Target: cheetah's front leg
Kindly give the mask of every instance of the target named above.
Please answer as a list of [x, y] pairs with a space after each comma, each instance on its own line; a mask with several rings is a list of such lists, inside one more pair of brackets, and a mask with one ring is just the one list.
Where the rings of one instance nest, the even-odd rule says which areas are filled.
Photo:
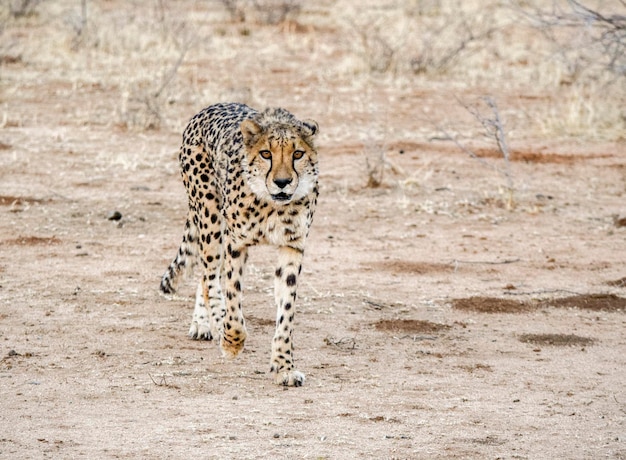
[[279, 263], [275, 275], [275, 283], [274, 287], [277, 310], [276, 328], [272, 343], [271, 364], [271, 372], [276, 374], [275, 379], [276, 383], [288, 386], [301, 386], [304, 382], [305, 378], [304, 374], [294, 369], [293, 348], [292, 337], [296, 295], [297, 279], [300, 273], [303, 253], [300, 249], [282, 246], [279, 250]]
[[203, 279], [198, 284], [195, 305], [190, 328], [188, 334], [189, 337], [193, 339], [203, 340], [212, 340], [213, 335], [211, 331], [210, 314], [206, 306], [208, 297], [205, 279]]

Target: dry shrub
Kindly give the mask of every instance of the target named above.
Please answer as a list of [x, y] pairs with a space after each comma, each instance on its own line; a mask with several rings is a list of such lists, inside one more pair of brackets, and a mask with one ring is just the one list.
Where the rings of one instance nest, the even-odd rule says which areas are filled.
[[443, 139], [452, 141], [458, 148], [469, 156], [485, 166], [497, 172], [506, 182], [506, 187], [504, 191], [504, 198], [503, 202], [506, 209], [511, 211], [514, 207], [513, 196], [515, 190], [511, 168], [511, 152], [508, 145], [507, 134], [503, 118], [501, 115], [495, 99], [490, 96], [483, 96], [479, 104], [471, 106], [460, 101], [463, 106], [483, 128], [483, 136], [491, 143], [495, 143], [500, 158], [504, 160], [504, 167], [502, 168], [486, 160], [473, 149], [458, 140], [456, 135], [452, 135], [442, 128], [437, 128], [443, 133]]
[[530, 25], [542, 40], [542, 50], [546, 57], [537, 66], [537, 83], [552, 86], [556, 94], [535, 118], [538, 126], [544, 133], [553, 135], [621, 138], [626, 128], [626, 94], [623, 90], [626, 78], [626, 3], [622, 0], [611, 0], [593, 5], [573, 0], [554, 0], [549, 3], [525, 0], [512, 2], [512, 6], [520, 19]]
[[[44, 83], [55, 80], [71, 82], [76, 89], [98, 83], [107, 94], [97, 106], [81, 108], [82, 122], [138, 129], [166, 127], [179, 128], [199, 102], [215, 102], [227, 86], [254, 88], [257, 102], [270, 105], [276, 100], [272, 81], [279, 81], [284, 74], [275, 74], [269, 82], [264, 80], [268, 65], [287, 68], [298, 66], [297, 78], [321, 101], [326, 94], [347, 112], [373, 114], [371, 126], [383, 126], [377, 112], [366, 106], [381, 95], [364, 93], [371, 81], [373, 89], [389, 88], [389, 94], [410, 94], [409, 88], [459, 93], [479, 88], [493, 88], [493, 95], [531, 93], [516, 107], [513, 98], [501, 99], [511, 126], [509, 136], [568, 136], [618, 139], [626, 129], [625, 96], [618, 83], [623, 80], [622, 28], [610, 29], [605, 25], [624, 15], [621, 0], [607, 0], [600, 16], [564, 27], [533, 21], [529, 16], [537, 10], [533, 0], [525, 1], [512, 10], [510, 2], [410, 0], [402, 2], [351, 2], [347, 0], [305, 3], [300, 0], [224, 0], [213, 2], [182, 3], [159, 0], [116, 4], [81, 0], [55, 2], [36, 0], [0, 0], [0, 64], [19, 64], [48, 69]], [[378, 151], [369, 156], [372, 186], [382, 182], [380, 165], [386, 160]], [[264, 26], [296, 20], [312, 25], [294, 34], [293, 29]], [[395, 131], [387, 138], [378, 135], [373, 139], [382, 147], [400, 137]], [[281, 96], [288, 100], [300, 95], [286, 81]], [[9, 92], [19, 94], [28, 79], [14, 79]], [[562, 0], [560, 11], [571, 15], [575, 12]], [[418, 125], [411, 135], [429, 137]], [[227, 19], [246, 22], [246, 26], [228, 24]], [[593, 46], [584, 46], [583, 37], [589, 37]]]
[[396, 75], [405, 74], [441, 74], [462, 63], [465, 58], [481, 50], [490, 38], [493, 32], [499, 28], [499, 21], [494, 16], [498, 4], [492, 2], [477, 4], [459, 1], [443, 3], [416, 5], [413, 1], [396, 8], [378, 8], [374, 11], [361, 5], [341, 12], [348, 34], [347, 46], [362, 62], [362, 69], [366, 72], [377, 74], [391, 73]]
[[282, 23], [288, 20], [295, 20], [302, 7], [302, 0], [221, 0], [222, 4], [228, 12], [232, 20], [236, 22], [241, 22], [250, 21], [262, 24], [274, 25]]
[[8, 13], [11, 17], [16, 18], [27, 17], [36, 14], [36, 10], [39, 5], [44, 0], [4, 0], [2, 6], [7, 8]]
[[518, 117], [534, 131], [548, 137], [581, 137], [619, 139], [626, 130], [626, 94], [623, 90], [626, 66], [626, 8], [622, 0], [608, 0], [602, 11], [594, 11], [573, 0], [561, 0], [550, 3], [531, 0], [504, 5], [500, 2], [408, 2], [401, 5], [375, 8], [366, 4], [339, 12], [345, 34], [345, 51], [353, 56], [351, 72], [372, 76], [391, 76], [405, 82], [417, 78], [429, 80], [446, 78], [453, 88], [460, 80], [470, 85], [491, 86], [546, 95], [542, 103], [512, 108]]
[[619, 78], [626, 78], [626, 3], [622, 0], [611, 0], [599, 3], [582, 2], [575, 0], [552, 0], [547, 7], [545, 2], [523, 0], [512, 2], [514, 9], [532, 25], [551, 45], [554, 56], [564, 64], [568, 72], [567, 80], [563, 80], [562, 84], [571, 84], [580, 79], [596, 79], [599, 73], [607, 71]]

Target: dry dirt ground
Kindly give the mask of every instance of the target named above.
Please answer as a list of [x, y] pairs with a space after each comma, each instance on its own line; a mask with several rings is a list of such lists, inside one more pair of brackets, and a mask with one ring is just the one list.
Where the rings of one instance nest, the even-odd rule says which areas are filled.
[[[525, 133], [512, 138], [510, 169], [514, 193], [507, 192], [507, 178], [461, 150], [419, 116], [422, 107], [437, 120], [465, 119], [466, 111], [447, 96], [450, 86], [464, 97], [484, 95], [484, 86], [437, 82], [435, 77], [346, 76], [345, 65], [333, 68], [349, 50], [339, 40], [339, 25], [323, 27], [313, 11], [285, 24], [238, 23], [222, 12], [201, 16], [203, 4], [185, 4], [210, 30], [223, 27], [205, 51], [190, 50], [167, 89], [183, 95], [160, 106], [159, 126], [136, 126], [155, 113], [124, 93], [142, 89], [120, 75], [119, 62], [141, 67], [144, 55], [121, 58], [97, 38], [121, 49], [125, 27], [140, 28], [117, 1], [88, 3], [94, 36], [80, 35], [62, 19], [80, 14], [72, 3], [42, 4], [36, 14], [10, 21], [3, 34], [17, 45], [3, 48], [0, 101], [4, 115], [0, 136], [0, 458], [169, 458], [626, 459], [626, 146], [623, 137], [547, 136], [514, 118], [550, 95], [536, 89], [488, 87]], [[321, 196], [305, 259], [296, 316], [296, 362], [307, 378], [304, 388], [276, 387], [267, 372], [274, 317], [272, 302], [273, 249], [252, 249], [245, 285], [245, 310], [250, 338], [242, 355], [234, 361], [223, 360], [215, 344], [186, 338], [195, 288], [190, 279], [173, 298], [158, 294], [158, 282], [180, 243], [186, 203], [176, 159], [181, 127], [199, 108], [240, 91], [252, 105], [276, 103], [320, 122]], [[491, 164], [506, 168], [493, 146], [474, 142], [471, 132], [463, 139]], [[157, 24], [163, 2], [148, 3], [139, 13]], [[327, 74], [297, 70], [317, 58]], [[248, 71], [233, 77], [228, 66], [244, 69], [248, 58]], [[200, 78], [218, 61], [214, 76]], [[336, 3], [321, 2], [320, 10]]]

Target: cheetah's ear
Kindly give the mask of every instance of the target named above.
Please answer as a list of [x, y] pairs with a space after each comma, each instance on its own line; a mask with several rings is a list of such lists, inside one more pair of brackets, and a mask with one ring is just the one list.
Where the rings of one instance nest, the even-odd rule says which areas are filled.
[[263, 131], [260, 125], [256, 122], [250, 119], [248, 119], [243, 121], [240, 125], [240, 129], [243, 136], [243, 139], [246, 146], [251, 147], [256, 143]]
[[316, 135], [319, 129], [317, 122], [311, 119], [307, 119], [302, 121], [303, 129], [305, 136], [309, 137], [312, 136]]

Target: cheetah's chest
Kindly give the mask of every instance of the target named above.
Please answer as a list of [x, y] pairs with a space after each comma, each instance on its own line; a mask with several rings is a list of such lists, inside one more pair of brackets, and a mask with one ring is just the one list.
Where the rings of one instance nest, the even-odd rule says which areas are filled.
[[279, 246], [287, 245], [303, 249], [304, 243], [311, 221], [311, 215], [307, 205], [309, 201], [305, 199], [300, 202], [281, 207], [274, 207], [270, 204], [255, 202], [254, 197], [244, 197], [229, 205], [225, 211], [227, 227], [233, 239], [240, 244], [248, 246], [259, 244], [269, 244]]

